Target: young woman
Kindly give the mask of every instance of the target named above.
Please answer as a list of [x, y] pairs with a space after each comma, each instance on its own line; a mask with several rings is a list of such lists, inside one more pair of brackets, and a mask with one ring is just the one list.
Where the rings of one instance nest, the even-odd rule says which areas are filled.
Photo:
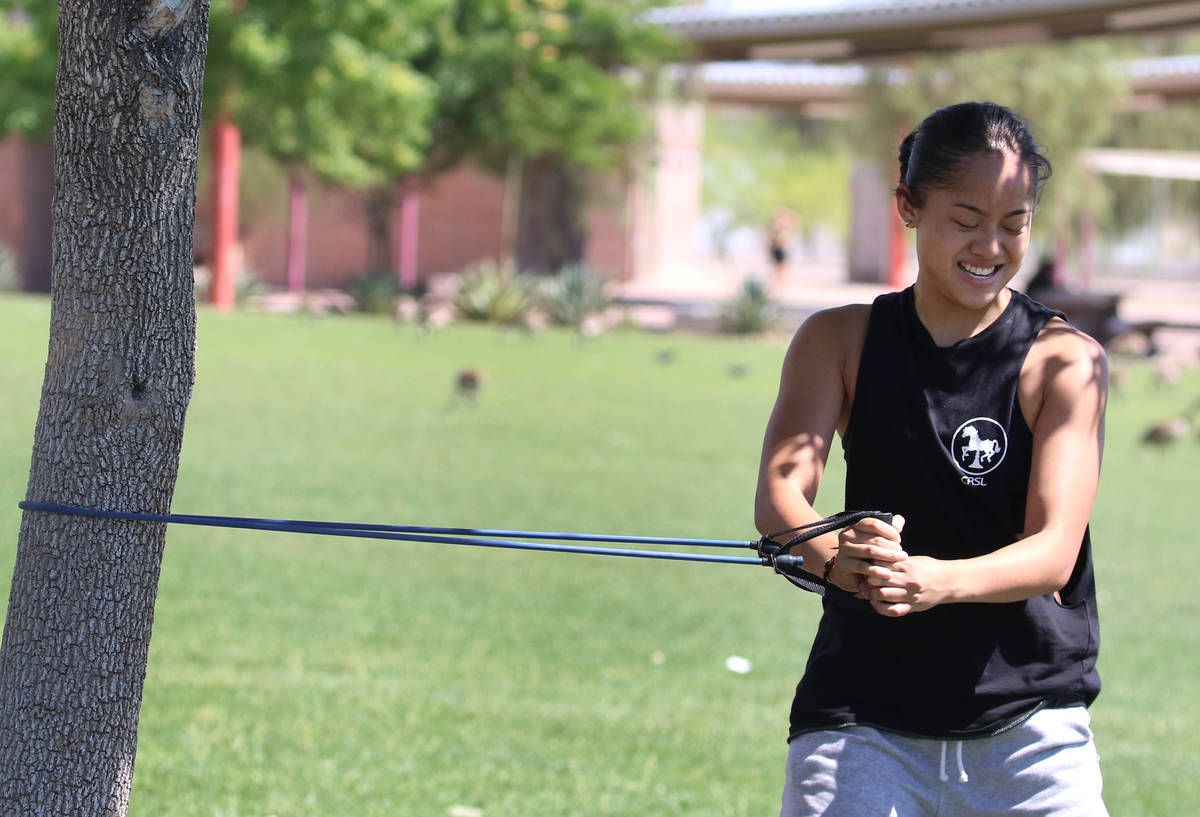
[[914, 230], [919, 268], [914, 286], [874, 301], [815, 313], [796, 333], [783, 364], [780, 391], [765, 433], [756, 504], [756, 525], [767, 535], [821, 518], [813, 506], [835, 430], [841, 437], [847, 467], [845, 508], [893, 511], [892, 525], [873, 519], [796, 547], [825, 589], [822, 618], [793, 704], [782, 815], [873, 817], [932, 815], [1104, 815], [1099, 767], [1086, 709], [1100, 690], [1096, 667], [1098, 632], [1088, 521], [1099, 479], [1107, 382], [1103, 348], [1042, 305], [1007, 287], [1025, 257], [1038, 194], [1050, 168], [1022, 119], [993, 103], [966, 103], [937, 110], [905, 139], [900, 149], [900, 181], [894, 196], [901, 219]]

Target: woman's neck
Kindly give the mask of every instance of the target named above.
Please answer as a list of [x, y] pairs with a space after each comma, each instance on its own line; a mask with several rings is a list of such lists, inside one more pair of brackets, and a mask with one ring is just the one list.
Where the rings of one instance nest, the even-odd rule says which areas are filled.
[[979, 334], [1003, 314], [1011, 299], [1013, 293], [1005, 286], [990, 303], [980, 308], [971, 308], [945, 298], [925, 287], [918, 281], [914, 286], [914, 304], [917, 316], [937, 346], [946, 347]]

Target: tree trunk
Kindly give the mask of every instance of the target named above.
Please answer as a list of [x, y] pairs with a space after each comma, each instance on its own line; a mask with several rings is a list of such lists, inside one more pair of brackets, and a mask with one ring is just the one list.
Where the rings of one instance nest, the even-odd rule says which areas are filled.
[[[229, 312], [235, 305], [239, 262], [238, 255], [238, 240], [241, 140], [240, 128], [222, 112], [213, 127], [211, 244], [209, 261], [210, 275], [209, 301], [220, 310]], [[172, 0], [177, 3], [187, 0]]]
[[307, 195], [304, 181], [299, 171], [295, 171], [288, 177], [288, 232], [286, 262], [286, 276], [289, 293], [302, 294], [306, 288], [306, 275], [308, 220]]
[[552, 156], [545, 156], [526, 163], [521, 187], [516, 244], [516, 259], [519, 270], [544, 273], [556, 272], [565, 266], [582, 263], [586, 241], [585, 211], [587, 186], [584, 171], [571, 166]]
[[51, 203], [53, 192], [53, 154], [51, 146], [38, 141], [26, 141], [23, 146], [25, 164], [22, 187], [24, 216], [21, 246], [21, 274], [24, 291], [42, 293], [50, 292], [51, 266]]
[[366, 272], [370, 274], [393, 274], [390, 223], [394, 197], [391, 188], [374, 188], [364, 193], [363, 204], [367, 230], [366, 263], [367, 268]]
[[[195, 315], [191, 275], [196, 159], [209, 0], [108, 0], [60, 0], [50, 338], [27, 499], [120, 510], [166, 513], [170, 506], [194, 370]], [[4, 815], [124, 815], [128, 806], [152, 619], [165, 533], [163, 525], [26, 512], [23, 518], [0, 659], [0, 812]]]

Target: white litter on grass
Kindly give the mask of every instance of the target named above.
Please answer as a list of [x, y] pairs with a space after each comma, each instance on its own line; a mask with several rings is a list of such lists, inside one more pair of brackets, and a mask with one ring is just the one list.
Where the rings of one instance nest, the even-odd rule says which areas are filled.
[[449, 808], [447, 813], [449, 817], [483, 817], [484, 813], [482, 809], [463, 805], [454, 805]]
[[740, 674], [746, 674], [750, 672], [752, 668], [752, 663], [749, 659], [739, 656], [734, 655], [727, 658], [725, 662], [725, 666], [729, 671]]
[[660, 650], [656, 650], [651, 654], [650, 659], [651, 663], [657, 666], [665, 663], [666, 659], [665, 653]]

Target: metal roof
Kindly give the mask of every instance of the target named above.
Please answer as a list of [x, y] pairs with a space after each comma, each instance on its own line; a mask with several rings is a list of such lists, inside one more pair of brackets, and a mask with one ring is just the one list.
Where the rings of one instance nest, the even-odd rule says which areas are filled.
[[[811, 62], [749, 61], [710, 62], [698, 67], [697, 78], [705, 96], [712, 101], [781, 105], [806, 105], [825, 103], [848, 103], [856, 89], [866, 81], [868, 68], [858, 64], [826, 64]], [[1127, 74], [1131, 80], [1134, 94], [1139, 97], [1200, 97], [1200, 55], [1178, 56], [1140, 59], [1114, 63], [1111, 70]], [[907, 73], [904, 68], [888, 68], [891, 82], [904, 83]]]
[[1105, 149], [1091, 149], [1083, 152], [1083, 161], [1094, 170], [1102, 173], [1200, 181], [1200, 152]]
[[1037, 42], [1080, 35], [1200, 26], [1200, 2], [1172, 2], [1168, 0], [900, 0], [892, 3], [875, 0], [850, 0], [797, 7], [779, 4], [697, 5], [663, 7], [650, 10], [646, 20], [672, 31], [694, 44], [698, 60], [797, 57], [842, 59], [1021, 42]]

